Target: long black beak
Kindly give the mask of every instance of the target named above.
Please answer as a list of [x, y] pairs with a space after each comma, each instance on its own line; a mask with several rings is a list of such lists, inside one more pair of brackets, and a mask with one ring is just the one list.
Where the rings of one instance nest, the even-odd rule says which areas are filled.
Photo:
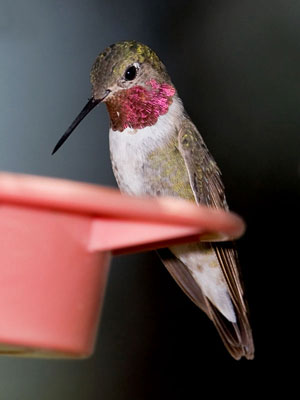
[[87, 103], [76, 118], [75, 119], [67, 130], [59, 140], [52, 152], [52, 155], [59, 149], [71, 134], [74, 130], [90, 111], [92, 111], [109, 93], [109, 91], [107, 91], [106, 96], [99, 100], [95, 100], [93, 97], [89, 99]]

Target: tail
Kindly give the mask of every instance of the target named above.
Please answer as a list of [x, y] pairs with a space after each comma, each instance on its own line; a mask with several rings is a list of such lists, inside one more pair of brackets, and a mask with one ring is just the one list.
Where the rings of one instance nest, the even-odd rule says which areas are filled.
[[[243, 295], [243, 291], [240, 284], [239, 276], [232, 276], [228, 277], [228, 271], [224, 275], [227, 282], [229, 278], [230, 285], [228, 284], [229, 291], [236, 317], [236, 322], [230, 322], [211, 302], [204, 294], [192, 275], [188, 267], [177, 258], [173, 254], [169, 249], [160, 249], [157, 252], [166, 268], [187, 296], [201, 309], [207, 314], [214, 324], [226, 348], [233, 358], [238, 360], [242, 357], [249, 359], [254, 359], [254, 347], [251, 328], [249, 323], [247, 307], [244, 301]], [[230, 248], [225, 248], [218, 244], [215, 250], [220, 264], [223, 271], [223, 265], [228, 265], [228, 261], [235, 262], [236, 253]], [[236, 268], [233, 268], [233, 274], [236, 274]]]

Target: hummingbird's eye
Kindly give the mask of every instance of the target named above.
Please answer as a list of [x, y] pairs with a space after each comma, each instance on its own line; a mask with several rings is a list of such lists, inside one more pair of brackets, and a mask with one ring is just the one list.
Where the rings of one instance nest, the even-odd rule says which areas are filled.
[[125, 80], [130, 81], [134, 80], [137, 74], [137, 67], [134, 63], [134, 65], [132, 65], [126, 69], [125, 74], [124, 73]]

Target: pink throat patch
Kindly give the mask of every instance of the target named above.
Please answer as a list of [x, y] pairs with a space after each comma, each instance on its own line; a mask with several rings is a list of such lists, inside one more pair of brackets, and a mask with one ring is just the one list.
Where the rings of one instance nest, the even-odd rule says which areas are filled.
[[150, 87], [148, 91], [145, 87], [139, 86], [135, 86], [126, 90], [121, 90], [109, 99], [106, 102], [111, 122], [111, 128], [115, 131], [122, 131], [128, 127], [135, 129], [139, 129], [154, 125], [156, 123], [159, 116], [166, 114], [173, 100], [172, 99], [175, 93], [175, 89], [171, 85], [164, 83], [159, 83], [152, 79], [146, 84]]

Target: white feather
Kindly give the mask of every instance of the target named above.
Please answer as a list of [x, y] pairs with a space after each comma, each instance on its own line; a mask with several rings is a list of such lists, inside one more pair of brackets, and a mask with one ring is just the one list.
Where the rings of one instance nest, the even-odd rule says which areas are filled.
[[190, 244], [179, 245], [170, 247], [170, 249], [176, 257], [182, 261], [188, 268], [196, 281], [201, 288], [204, 294], [219, 310], [228, 320], [234, 323], [236, 322], [236, 317], [228, 291], [226, 283], [215, 252], [211, 249], [210, 245], [205, 243], [192, 243]]

